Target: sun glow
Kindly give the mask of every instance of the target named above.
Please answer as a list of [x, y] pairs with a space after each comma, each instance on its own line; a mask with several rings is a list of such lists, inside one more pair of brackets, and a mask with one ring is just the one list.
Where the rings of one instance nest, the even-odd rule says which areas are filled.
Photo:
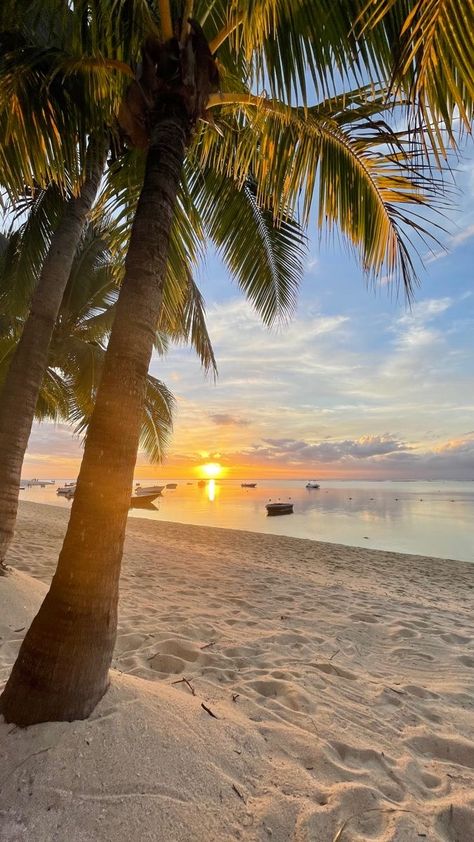
[[222, 466], [218, 463], [206, 463], [199, 468], [205, 476], [212, 479], [219, 477], [222, 475], [223, 470]]

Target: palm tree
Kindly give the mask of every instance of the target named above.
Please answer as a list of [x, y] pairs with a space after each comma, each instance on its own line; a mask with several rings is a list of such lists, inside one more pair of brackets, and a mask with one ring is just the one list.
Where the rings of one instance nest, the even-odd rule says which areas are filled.
[[72, 195], [64, 205], [60, 221], [52, 237], [31, 302], [29, 315], [17, 344], [1, 389], [0, 410], [0, 541], [0, 568], [12, 537], [16, 518], [21, 472], [32, 424], [39, 391], [47, 363], [48, 348], [76, 249], [98, 188], [104, 165], [103, 152], [97, 158], [95, 151], [78, 196]]
[[[36, 421], [49, 420], [71, 424], [75, 433], [82, 435], [86, 431], [100, 379], [108, 339], [112, 325], [119, 288], [117, 284], [117, 268], [114, 264], [107, 243], [108, 232], [90, 225], [83, 236], [74, 260], [48, 351], [48, 359], [35, 410]], [[0, 388], [7, 373], [10, 360], [20, 339], [28, 311], [15, 278], [9, 270], [7, 250], [10, 243], [5, 239], [3, 253], [0, 257], [0, 307], [4, 315], [0, 323]], [[141, 445], [152, 461], [161, 462], [171, 432], [174, 398], [162, 382], [148, 373], [147, 379], [145, 404], [141, 430]], [[198, 327], [199, 340], [197, 349], [204, 358], [213, 356], [207, 333]], [[159, 329], [154, 347], [162, 354], [167, 350], [168, 336]], [[192, 303], [199, 308], [199, 319], [204, 323], [202, 301]], [[181, 312], [176, 315], [180, 326], [185, 322]], [[188, 341], [189, 337], [184, 333], [181, 340]], [[190, 290], [189, 300], [194, 293]]]
[[[0, 702], [6, 720], [22, 725], [52, 719], [86, 718], [107, 689], [109, 668], [115, 639], [120, 563], [149, 361], [162, 300], [171, 233], [177, 210], [188, 202], [194, 220], [217, 242], [232, 269], [243, 274], [249, 236], [226, 216], [217, 219], [211, 191], [230, 181], [244, 193], [249, 183], [253, 205], [279, 222], [287, 221], [289, 210], [301, 203], [301, 218], [306, 222], [317, 183], [320, 223], [336, 224], [359, 252], [365, 270], [377, 274], [387, 271], [410, 291], [415, 278], [404, 226], [420, 231], [420, 224], [407, 211], [420, 208], [431, 199], [429, 178], [413, 168], [420, 151], [376, 116], [388, 99], [371, 96], [361, 89], [345, 97], [335, 95], [312, 107], [307, 106], [305, 70], [309, 61], [316, 90], [325, 94], [331, 86], [334, 63], [345, 78], [361, 70], [383, 72], [377, 39], [367, 24], [362, 43], [356, 40], [354, 12], [362, 3], [305, 0], [197, 3], [176, 4], [163, 0], [143, 6], [139, 79], [130, 85], [119, 116], [128, 143], [147, 150], [143, 180], [134, 216], [123, 281], [99, 389], [86, 440], [85, 451], [69, 525], [51, 588], [27, 635]], [[292, 272], [285, 299], [268, 295], [268, 279], [253, 275], [247, 291], [268, 322], [291, 304], [297, 278]], [[115, 47], [106, 55], [95, 53], [85, 65], [118, 60], [118, 48], [112, 33], [107, 40]], [[101, 17], [102, 26], [125, 29], [116, 6], [116, 18]], [[271, 96], [254, 93], [264, 81]], [[462, 90], [453, 93], [453, 99], [462, 99]]]
[[[47, 214], [40, 214], [39, 245], [28, 253], [31, 262], [38, 261], [41, 271], [21, 260], [25, 275], [36, 282], [31, 292], [29, 314], [17, 343], [1, 388], [0, 411], [0, 574], [4, 569], [4, 558], [13, 534], [16, 517], [22, 465], [29, 438], [39, 391], [47, 363], [48, 348], [76, 250], [97, 193], [104, 169], [110, 138], [102, 122], [97, 122], [89, 112], [82, 87], [76, 80], [54, 79], [56, 53], [68, 40], [69, 26], [59, 33], [53, 10], [45, 6], [41, 17], [32, 8], [29, 29], [16, 16], [22, 11], [26, 15], [26, 7], [20, 2], [14, 17], [11, 10], [3, 6], [0, 16], [2, 27], [0, 35], [0, 73], [2, 80], [0, 103], [0, 160], [2, 164], [2, 186], [16, 205], [26, 192], [33, 197], [33, 205], [42, 205], [44, 195], [37, 188], [43, 184], [51, 184], [46, 203], [56, 205], [53, 225]], [[23, 74], [16, 64], [18, 57], [30, 63], [30, 74]]]

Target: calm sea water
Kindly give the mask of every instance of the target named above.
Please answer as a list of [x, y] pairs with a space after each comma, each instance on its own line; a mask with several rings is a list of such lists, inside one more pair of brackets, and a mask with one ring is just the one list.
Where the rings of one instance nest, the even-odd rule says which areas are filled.
[[[371, 548], [470, 561], [474, 561], [474, 482], [402, 482], [322, 481], [319, 490], [306, 490], [304, 480], [257, 480], [257, 488], [251, 489], [241, 488], [240, 480], [212, 480], [203, 488], [199, 488], [195, 480], [190, 484], [183, 480], [176, 480], [178, 487], [174, 490], [166, 490], [153, 509], [130, 511], [130, 517], [144, 517], [153, 519], [277, 534]], [[56, 495], [56, 488], [51, 486], [44, 489], [34, 487], [21, 492], [21, 499], [53, 504], [68, 508], [72, 505]], [[267, 518], [265, 504], [271, 499], [285, 501], [290, 498], [294, 504], [294, 514]], [[140, 480], [142, 486], [173, 481], [172, 480]], [[63, 484], [65, 480], [58, 480], [56, 484]]]

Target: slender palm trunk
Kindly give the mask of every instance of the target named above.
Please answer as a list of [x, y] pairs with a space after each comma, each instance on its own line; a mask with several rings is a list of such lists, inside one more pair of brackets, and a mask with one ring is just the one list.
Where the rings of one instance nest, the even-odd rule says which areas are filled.
[[94, 411], [90, 421], [82, 464], [68, 528], [51, 588], [25, 639], [0, 702], [0, 710], [7, 720], [23, 726], [43, 721], [83, 719], [89, 715], [108, 687], [108, 675], [116, 634], [118, 587], [123, 544], [138, 444], [147, 373], [160, 309], [167, 261], [170, 231], [186, 146], [189, 118], [181, 106], [168, 104], [156, 121], [148, 154], [144, 182], [135, 217], [121, 291]]
[[70, 199], [66, 205], [61, 221], [54, 235], [33, 296], [29, 315], [8, 371], [0, 397], [0, 572], [4, 569], [3, 562], [14, 532], [22, 467], [34, 417], [37, 399], [46, 368], [51, 338], [78, 244], [89, 212], [95, 199], [103, 170], [104, 158], [93, 162], [78, 196]]

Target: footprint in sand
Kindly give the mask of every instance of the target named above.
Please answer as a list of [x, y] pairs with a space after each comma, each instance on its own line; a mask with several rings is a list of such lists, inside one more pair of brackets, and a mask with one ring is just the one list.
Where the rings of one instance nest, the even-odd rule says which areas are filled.
[[417, 637], [419, 637], [419, 633], [402, 625], [398, 626], [395, 626], [390, 633], [390, 637], [395, 640], [402, 639], [411, 639]]
[[465, 644], [470, 643], [472, 639], [469, 637], [464, 636], [454, 633], [447, 633], [440, 636], [442, 640], [448, 643], [457, 644]]
[[267, 699], [271, 699], [275, 700], [282, 705], [294, 711], [308, 713], [314, 711], [314, 705], [309, 696], [296, 688], [295, 685], [286, 681], [275, 679], [267, 679], [249, 682], [248, 686], [261, 696]]
[[357, 680], [357, 676], [355, 674], [343, 669], [328, 662], [317, 662], [312, 664], [313, 667], [326, 674], [330, 675], [334, 675], [341, 678], [346, 678], [350, 680]]
[[415, 751], [426, 757], [430, 757], [437, 760], [452, 764], [474, 769], [474, 743], [449, 737], [443, 737], [433, 734], [416, 736], [405, 740], [405, 743]]
[[184, 670], [186, 665], [184, 661], [180, 658], [169, 655], [157, 653], [149, 662], [149, 667], [155, 671], [166, 675], [173, 674], [180, 674]]
[[464, 665], [469, 667], [474, 668], [474, 657], [472, 657], [467, 655], [463, 655], [458, 657], [458, 661], [462, 663]]
[[451, 840], [449, 842], [469, 842], [473, 839], [472, 831], [474, 824], [474, 807], [470, 806], [458, 805], [452, 803], [440, 812], [436, 821], [436, 829], [442, 833], [441, 839]]
[[406, 648], [393, 649], [391, 654], [397, 658], [403, 659], [414, 660], [419, 660], [429, 662], [433, 661], [435, 659], [431, 655], [417, 651]]

